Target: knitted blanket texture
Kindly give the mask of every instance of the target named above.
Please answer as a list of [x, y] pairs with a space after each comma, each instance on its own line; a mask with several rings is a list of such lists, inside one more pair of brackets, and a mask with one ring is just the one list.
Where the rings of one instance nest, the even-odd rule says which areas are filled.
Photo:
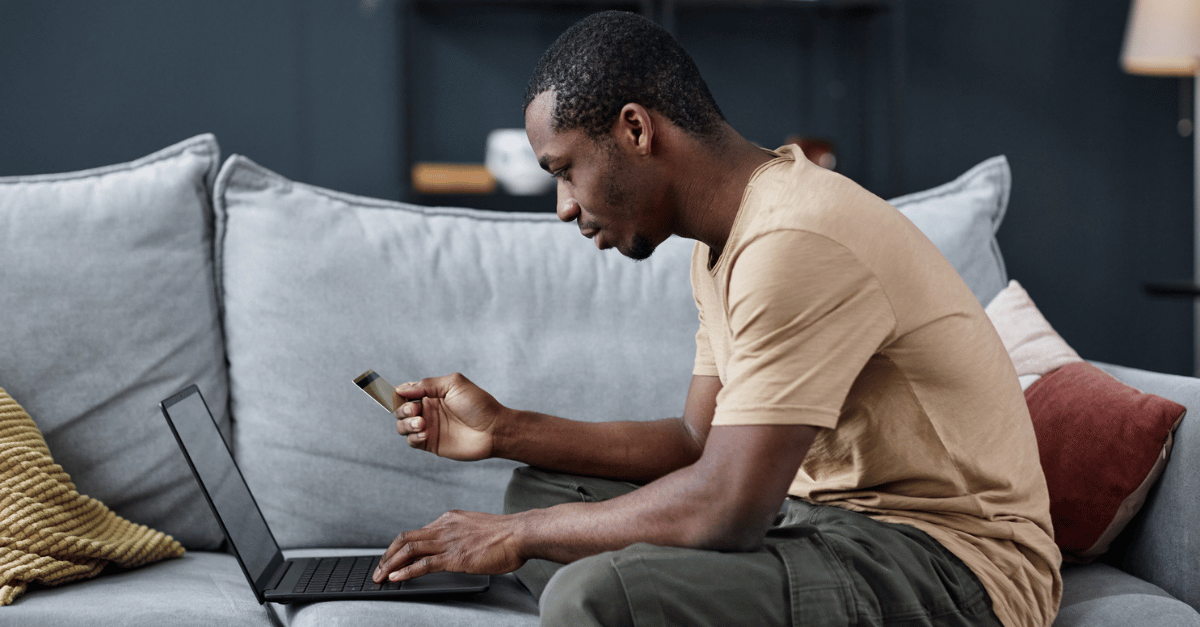
[[170, 536], [119, 517], [99, 501], [78, 493], [68, 474], [53, 461], [45, 440], [30, 415], [0, 387], [0, 606], [11, 604], [32, 582], [55, 585], [95, 576], [109, 563], [128, 568], [183, 555], [185, 549]]

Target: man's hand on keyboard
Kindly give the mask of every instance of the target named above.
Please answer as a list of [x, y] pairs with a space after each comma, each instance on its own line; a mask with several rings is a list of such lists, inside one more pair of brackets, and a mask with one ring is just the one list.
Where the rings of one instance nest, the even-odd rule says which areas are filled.
[[514, 517], [464, 511], [450, 511], [422, 529], [402, 533], [394, 540], [384, 555], [372, 578], [376, 582], [408, 580], [428, 573], [445, 571], [481, 574], [499, 574], [514, 571], [524, 563], [525, 559], [520, 557], [513, 524]]

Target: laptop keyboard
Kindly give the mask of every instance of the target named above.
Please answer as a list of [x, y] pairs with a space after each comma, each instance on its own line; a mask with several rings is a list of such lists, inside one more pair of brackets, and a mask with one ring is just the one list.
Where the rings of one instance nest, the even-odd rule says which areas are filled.
[[401, 587], [402, 582], [385, 581], [382, 585], [372, 582], [372, 576], [382, 556], [330, 557], [311, 560], [301, 575], [292, 593], [344, 592], [378, 590], [394, 590]]

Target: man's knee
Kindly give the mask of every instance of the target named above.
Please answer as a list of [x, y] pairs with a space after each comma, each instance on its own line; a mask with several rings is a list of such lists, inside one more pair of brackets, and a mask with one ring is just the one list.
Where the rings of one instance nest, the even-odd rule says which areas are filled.
[[541, 624], [546, 626], [573, 625], [586, 626], [590, 625], [619, 626], [633, 624], [627, 596], [620, 577], [614, 565], [611, 552], [579, 560], [561, 568], [549, 582], [540, 601]]
[[509, 514], [548, 507], [566, 502], [572, 499], [572, 494], [561, 485], [554, 481], [551, 474], [525, 466], [514, 469], [505, 493], [503, 512]]
[[519, 467], [514, 470], [505, 494], [504, 511], [507, 514], [549, 507], [563, 503], [578, 502], [593, 502], [611, 499], [634, 490], [637, 486], [631, 483], [597, 478], [550, 472], [530, 467]]

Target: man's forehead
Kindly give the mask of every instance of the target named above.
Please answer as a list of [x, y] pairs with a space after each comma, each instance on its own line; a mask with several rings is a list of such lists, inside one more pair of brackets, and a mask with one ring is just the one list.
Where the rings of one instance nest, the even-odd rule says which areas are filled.
[[526, 130], [531, 144], [538, 158], [539, 164], [545, 169], [549, 169], [549, 164], [558, 157], [551, 145], [557, 134], [553, 128], [553, 118], [552, 113], [555, 96], [553, 90], [547, 90], [534, 98], [525, 112], [526, 122]]
[[530, 103], [525, 112], [526, 129], [531, 135], [535, 132], [552, 132], [554, 95], [553, 90], [548, 90], [535, 97]]
[[596, 140], [588, 136], [582, 127], [560, 130], [555, 129], [553, 111], [556, 101], [555, 91], [551, 88], [534, 98], [526, 110], [526, 129], [528, 137], [540, 164], [545, 169], [550, 170], [552, 164], [559, 160], [573, 160], [581, 150], [590, 151], [596, 147]]

